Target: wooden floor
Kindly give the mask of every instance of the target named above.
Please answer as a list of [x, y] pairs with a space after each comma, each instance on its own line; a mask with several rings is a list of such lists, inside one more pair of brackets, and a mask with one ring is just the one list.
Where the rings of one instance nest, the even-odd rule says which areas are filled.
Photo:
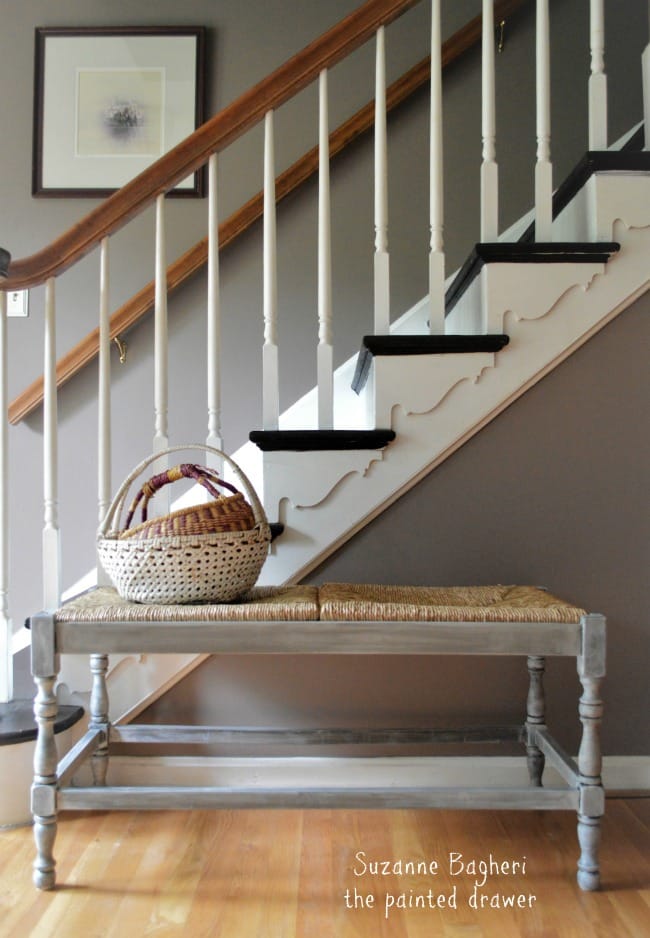
[[[567, 812], [351, 811], [273, 811], [65, 814], [61, 820], [57, 842], [59, 885], [52, 893], [39, 893], [31, 886], [32, 840], [30, 828], [0, 831], [0, 935], [15, 938], [125, 938], [185, 936], [196, 938], [422, 938], [426, 936], [520, 938], [643, 938], [650, 935], [650, 798], [608, 799], [602, 849], [603, 889], [598, 893], [582, 893], [575, 884], [577, 849], [574, 814]], [[415, 875], [398, 864], [424, 860], [433, 865]], [[499, 873], [481, 868], [479, 861], [491, 860], [499, 862]], [[515, 908], [502, 907], [514, 897]], [[385, 860], [385, 874], [375, 864]]]

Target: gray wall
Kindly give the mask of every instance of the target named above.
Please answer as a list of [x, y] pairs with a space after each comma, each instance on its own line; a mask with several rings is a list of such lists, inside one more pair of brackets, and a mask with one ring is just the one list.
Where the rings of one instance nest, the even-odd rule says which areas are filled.
[[[605, 688], [606, 712], [603, 737], [607, 753], [629, 754], [650, 752], [650, 709], [648, 615], [650, 604], [650, 513], [648, 507], [650, 396], [647, 380], [647, 349], [650, 342], [650, 296], [646, 295], [473, 439], [417, 487], [356, 536], [348, 546], [322, 566], [314, 579], [426, 583], [537, 583], [591, 611], [603, 612], [608, 618], [608, 676]], [[519, 712], [510, 699], [510, 687], [522, 685], [516, 664], [476, 664], [467, 681], [460, 660], [450, 667], [437, 664], [429, 678], [435, 687], [434, 704], [464, 711], [481, 691], [494, 701], [489, 709], [496, 719], [506, 708], [512, 716]], [[578, 726], [575, 711], [577, 682], [574, 663], [550, 660], [547, 679], [552, 717], [561, 725], [571, 752], [576, 750]]]
[[[650, 296], [645, 296], [514, 404], [447, 461], [358, 534], [309, 578], [310, 582], [342, 581], [439, 585], [510, 583], [537, 583], [591, 611], [604, 613], [608, 620], [608, 677], [604, 688], [606, 708], [602, 739], [608, 754], [648, 754], [649, 746], [648, 628], [650, 549], [650, 514], [648, 506], [650, 396], [645, 378], [650, 337]], [[520, 721], [525, 703], [526, 685], [525, 662], [519, 659], [428, 659], [424, 657], [402, 659], [214, 658], [142, 716], [143, 721], [199, 717], [208, 721], [245, 724], [259, 720], [297, 725], [339, 725], [355, 719], [377, 725], [403, 720], [413, 724], [478, 718], [491, 722]], [[549, 723], [570, 751], [577, 751], [579, 735], [576, 704], [579, 688], [574, 661], [559, 659], [548, 661]]]
[[[18, 257], [32, 253], [96, 204], [90, 199], [33, 199], [30, 194], [34, 26], [197, 23], [208, 26], [207, 112], [219, 109], [357, 5], [355, 0], [331, 0], [327, 3], [298, 0], [238, 0], [169, 2], [78, 0], [30, 0], [12, 5], [0, 36], [0, 108], [4, 133], [0, 190], [0, 243]], [[372, 141], [368, 138], [338, 160], [333, 168], [335, 356], [338, 362], [348, 356], [370, 326], [372, 267]], [[390, 120], [390, 230], [394, 316], [402, 312], [426, 292], [428, 97], [422, 92]], [[259, 423], [261, 320], [260, 226], [223, 254], [224, 345], [224, 432], [227, 450], [233, 451]], [[279, 212], [280, 341], [283, 370], [282, 400], [287, 404], [313, 383], [316, 328], [315, 247], [316, 190], [313, 184], [291, 198]], [[532, 204], [534, 152], [534, 17], [531, 3], [509, 26], [505, 51], [497, 60], [498, 120], [502, 226], [509, 224]], [[478, 235], [477, 200], [480, 153], [480, 59], [477, 50], [445, 74], [445, 230], [448, 270], [456, 268]], [[96, 368], [91, 366], [61, 392], [61, 520], [64, 532], [64, 581], [66, 585], [88, 570], [96, 525], [95, 484]], [[587, 4], [578, 0], [556, 0], [552, 5], [553, 59], [553, 152], [557, 182], [572, 167], [586, 147]], [[11, 610], [17, 624], [40, 603], [39, 561], [42, 421], [38, 413], [11, 432], [12, 570]], [[203, 282], [200, 278], [179, 292], [171, 304], [171, 379], [170, 434], [175, 441], [205, 436]], [[127, 366], [115, 366], [113, 403], [116, 428], [113, 476], [117, 484], [134, 462], [149, 451], [152, 428], [152, 328], [149, 320], [130, 332]], [[626, 3], [626, 20], [616, 19], [617, 3], [606, 3], [609, 18], [610, 134], [612, 140], [642, 116], [638, 60], [647, 37], [647, 9], [643, 0]], [[58, 342], [60, 354], [96, 325], [98, 261], [94, 256], [84, 261], [78, 274], [62, 276], [58, 288]], [[150, 212], [112, 239], [112, 291], [114, 307], [153, 276]], [[10, 323], [12, 397], [42, 371], [42, 290], [33, 290], [30, 320]], [[222, 157], [222, 213], [228, 213], [261, 187], [262, 162], [259, 132]], [[315, 93], [310, 88], [297, 103], [278, 114], [277, 162], [279, 171], [317, 140]], [[332, 71], [332, 127], [372, 97], [372, 47], [368, 47], [352, 62]], [[388, 30], [390, 79], [426, 54], [428, 15], [424, 4]], [[205, 233], [206, 204], [201, 200], [175, 200], [168, 205], [170, 259]], [[479, 0], [443, 4], [445, 36], [480, 11]], [[358, 549], [355, 545], [332, 561], [341, 578], [358, 578]], [[396, 578], [386, 568], [381, 538], [373, 538], [374, 579]], [[321, 677], [325, 683], [347, 680], [344, 696], [353, 696], [356, 665]], [[250, 690], [250, 671], [229, 671], [235, 702]], [[453, 579], [485, 580], [489, 568], [483, 555], [475, 565]], [[205, 682], [184, 685], [184, 696], [211, 705]], [[516, 554], [521, 532], [507, 526], [500, 535]], [[522, 430], [521, 450], [540, 433], [533, 423]], [[421, 709], [427, 695], [419, 685], [412, 706]], [[549, 463], [563, 460], [565, 449], [550, 450]], [[383, 682], [375, 681], [376, 701], [386, 700]], [[270, 676], [270, 696], [278, 698], [276, 680]], [[458, 458], [474, 459], [472, 445]], [[625, 486], [621, 471], [611, 484]]]

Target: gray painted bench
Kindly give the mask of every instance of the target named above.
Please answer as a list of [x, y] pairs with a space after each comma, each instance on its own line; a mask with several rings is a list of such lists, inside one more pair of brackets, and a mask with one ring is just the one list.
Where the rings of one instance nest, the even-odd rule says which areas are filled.
[[[605, 619], [557, 599], [544, 590], [528, 587], [488, 587], [436, 588], [327, 584], [321, 587], [255, 588], [243, 602], [210, 606], [151, 606], [125, 602], [108, 588], [95, 589], [53, 612], [32, 616], [32, 670], [38, 690], [34, 707], [38, 726], [32, 799], [36, 852], [34, 883], [44, 890], [55, 886], [54, 844], [59, 810], [272, 807], [566, 809], [577, 810], [580, 851], [577, 878], [581, 889], [592, 890], [599, 886], [598, 848], [605, 796], [601, 780], [600, 726], [603, 708], [598, 691], [605, 672]], [[510, 655], [526, 657], [529, 679], [525, 721], [517, 726], [447, 730], [405, 729], [326, 730], [234, 729], [220, 727], [119, 725], [109, 723], [107, 681], [108, 655], [149, 653], [405, 655]], [[110, 744], [229, 742], [236, 738], [255, 743], [266, 740], [303, 743], [408, 743], [518, 740], [524, 744], [530, 784], [522, 787], [330, 787], [265, 787], [245, 788], [168, 786], [124, 787], [107, 784]], [[577, 708], [583, 732], [577, 763], [564, 752], [546, 728], [543, 673], [547, 656], [575, 656], [583, 692]], [[55, 692], [60, 654], [88, 654], [93, 677], [88, 731], [59, 763], [53, 731], [58, 707]], [[91, 761], [93, 784], [84, 788], [69, 783], [85, 762]], [[542, 786], [544, 763], [552, 765], [566, 784], [560, 788]]]

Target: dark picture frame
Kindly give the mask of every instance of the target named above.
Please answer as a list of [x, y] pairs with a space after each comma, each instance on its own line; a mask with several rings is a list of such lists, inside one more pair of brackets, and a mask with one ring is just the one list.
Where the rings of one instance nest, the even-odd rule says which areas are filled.
[[[204, 119], [204, 87], [205, 27], [192, 26], [165, 27], [38, 27], [35, 32], [35, 70], [32, 195], [54, 197], [106, 197], [137, 175], [197, 128]], [[175, 196], [196, 197], [204, 195], [204, 173], [202, 168], [180, 183], [168, 194]]]

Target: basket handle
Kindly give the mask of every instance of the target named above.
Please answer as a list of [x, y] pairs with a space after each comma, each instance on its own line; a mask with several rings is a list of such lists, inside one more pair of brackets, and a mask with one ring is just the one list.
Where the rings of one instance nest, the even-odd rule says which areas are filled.
[[250, 481], [241, 468], [225, 452], [206, 444], [181, 444], [166, 448], [149, 456], [136, 465], [123, 482], [112, 501], [98, 530], [98, 536], [105, 536], [110, 531], [117, 531], [114, 522], [121, 514], [129, 488], [135, 479], [150, 465], [157, 460], [172, 453], [193, 450], [202, 450], [220, 457], [232, 470], [244, 489], [244, 493], [249, 499], [253, 512], [256, 525], [268, 523], [264, 509], [256, 492]]
[[149, 500], [163, 487], [182, 478], [191, 478], [204, 487], [214, 499], [219, 499], [221, 494], [216, 486], [221, 486], [226, 489], [232, 494], [237, 494], [238, 490], [232, 485], [219, 477], [217, 473], [207, 467], [189, 463], [182, 463], [152, 477], [140, 488], [131, 505], [125, 521], [124, 529], [128, 530], [139, 505], [142, 501], [141, 512], [141, 523], [147, 522]]

